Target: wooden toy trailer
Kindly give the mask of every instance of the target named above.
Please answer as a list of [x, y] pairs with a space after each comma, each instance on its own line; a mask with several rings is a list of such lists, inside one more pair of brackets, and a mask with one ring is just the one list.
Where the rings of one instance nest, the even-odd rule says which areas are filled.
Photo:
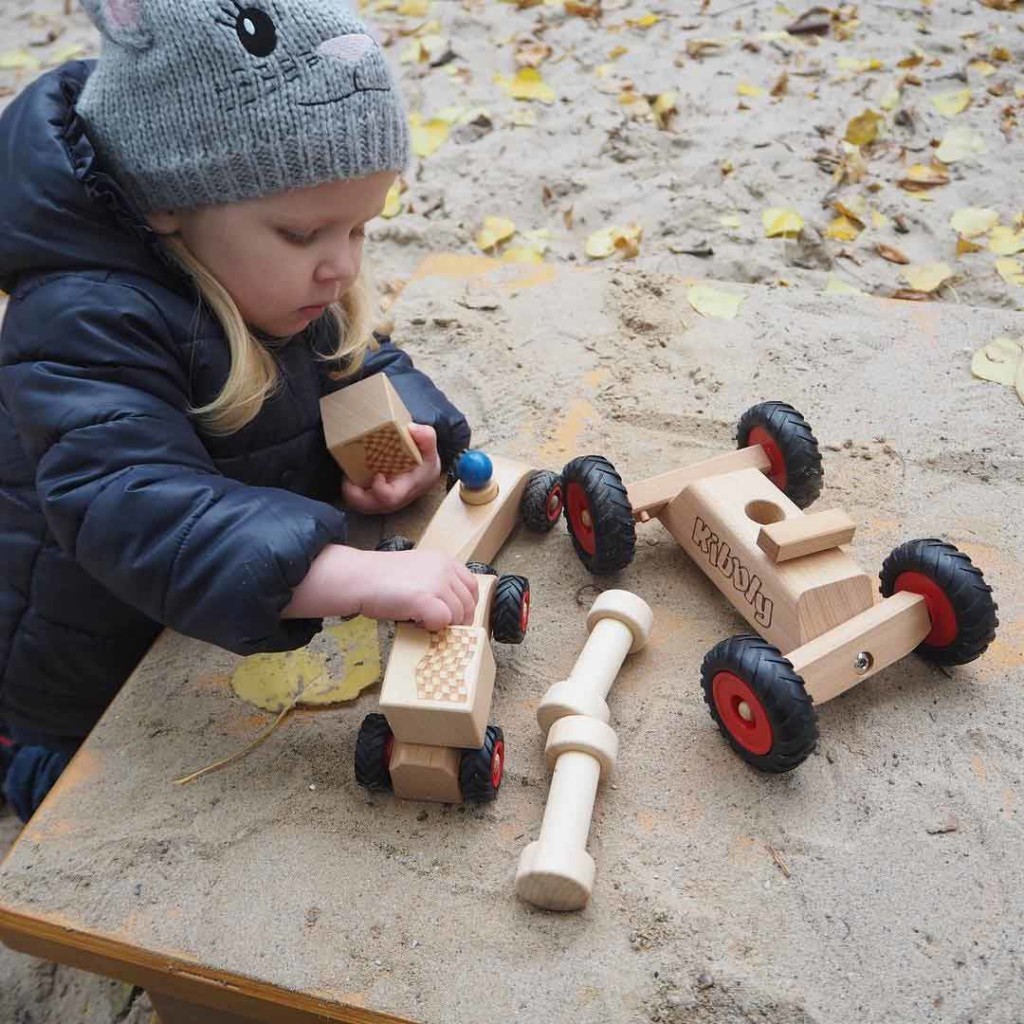
[[657, 518], [759, 635], [735, 636], [716, 645], [703, 660], [702, 683], [710, 713], [734, 749], [750, 763], [768, 772], [794, 769], [812, 752], [818, 738], [814, 704], [822, 704], [914, 651], [942, 664], [962, 664], [980, 656], [993, 638], [998, 622], [990, 588], [966, 555], [939, 539], [923, 539], [902, 544], [883, 562], [880, 599], [872, 580], [840, 546], [853, 539], [855, 525], [843, 511], [803, 512], [819, 495], [823, 474], [817, 442], [803, 416], [782, 402], [767, 402], [751, 408], [739, 421], [736, 451], [625, 486], [614, 467], [601, 456], [587, 456], [570, 461], [561, 474], [567, 522], [576, 550], [588, 569], [599, 574], [617, 571], [633, 560], [635, 523]]
[[505, 752], [502, 729], [488, 724], [496, 667], [489, 640], [517, 644], [525, 637], [530, 611], [529, 583], [523, 576], [499, 575], [488, 565], [521, 518], [532, 530], [549, 530], [561, 514], [561, 492], [558, 474], [537, 471], [522, 463], [469, 450], [459, 458], [457, 486], [451, 488], [416, 545], [404, 538], [389, 538], [380, 549], [398, 551], [416, 546], [445, 551], [480, 574], [478, 600], [473, 623], [431, 633], [409, 624], [398, 624], [380, 695], [380, 712], [366, 716], [358, 734], [355, 759], [357, 780], [367, 788], [392, 790], [400, 798], [449, 802], [494, 800], [501, 783]]

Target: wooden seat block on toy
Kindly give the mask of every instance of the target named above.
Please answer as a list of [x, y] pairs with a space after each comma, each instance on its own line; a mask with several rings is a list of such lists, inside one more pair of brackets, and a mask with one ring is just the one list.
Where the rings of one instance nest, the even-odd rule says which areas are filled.
[[394, 795], [402, 799], [437, 801], [451, 803], [461, 803], [460, 773], [461, 749], [401, 742], [396, 740], [393, 745], [390, 763], [390, 773]]
[[757, 539], [758, 546], [777, 564], [810, 554], [828, 550], [852, 542], [856, 527], [852, 519], [842, 510], [827, 510], [796, 516], [762, 526]]
[[396, 738], [404, 742], [477, 749], [483, 744], [492, 695], [496, 668], [487, 631], [482, 628], [455, 626], [433, 634], [408, 624], [398, 625], [378, 704]]
[[326, 443], [332, 456], [351, 481], [362, 487], [368, 486], [378, 472], [390, 477], [412, 469], [422, 462], [422, 456], [407, 428], [412, 421], [410, 414], [386, 375], [378, 373], [320, 399], [320, 407]]
[[781, 650], [787, 653], [874, 605], [874, 581], [847, 554], [835, 548], [776, 565], [756, 542], [763, 526], [806, 515], [757, 469], [745, 469], [689, 483], [660, 513], [659, 518], [673, 536], [758, 633]]
[[461, 562], [474, 560], [489, 562], [497, 553], [518, 521], [521, 498], [528, 478], [534, 471], [533, 467], [507, 458], [493, 456], [493, 482], [497, 484], [497, 494], [493, 499], [482, 504], [471, 504], [464, 501], [458, 485], [450, 490], [420, 538], [417, 547], [445, 551]]

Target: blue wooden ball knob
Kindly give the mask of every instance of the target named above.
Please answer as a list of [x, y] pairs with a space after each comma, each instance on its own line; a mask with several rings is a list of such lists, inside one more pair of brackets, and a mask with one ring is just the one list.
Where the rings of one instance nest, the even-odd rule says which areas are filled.
[[493, 471], [493, 465], [491, 460], [483, 451], [471, 449], [463, 453], [458, 462], [457, 474], [460, 481], [468, 488], [475, 490], [485, 487], [491, 479]]

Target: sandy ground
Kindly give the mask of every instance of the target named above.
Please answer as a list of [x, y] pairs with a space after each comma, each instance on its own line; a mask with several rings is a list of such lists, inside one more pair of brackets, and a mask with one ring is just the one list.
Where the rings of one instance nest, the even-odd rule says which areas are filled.
[[[807, 7], [770, 2], [646, 3], [605, 0], [601, 19], [565, 15], [562, 3], [433, 2], [427, 16], [401, 16], [387, 3], [365, 4], [400, 71], [408, 102], [444, 141], [408, 171], [400, 214], [375, 226], [370, 252], [379, 280], [392, 296], [424, 256], [436, 250], [479, 251], [476, 237], [487, 215], [511, 218], [519, 234], [497, 248], [545, 247], [547, 261], [585, 263], [587, 239], [599, 229], [636, 223], [643, 228], [634, 265], [648, 270], [799, 289], [805, 302], [834, 279], [879, 296], [901, 289], [900, 267], [878, 255], [878, 243], [899, 249], [915, 265], [945, 261], [953, 275], [938, 293], [942, 302], [1017, 309], [1024, 291], [1000, 278], [986, 237], [975, 238], [982, 250], [959, 255], [950, 217], [964, 207], [990, 207], [1007, 227], [1023, 212], [1021, 99], [1015, 94], [1024, 48], [1021, 12], [997, 11], [975, 0], [850, 5], [838, 12], [825, 36], [781, 34]], [[146, 1000], [119, 986], [0, 951], [0, 1020], [39, 1024], [146, 1020]], [[80, 10], [65, 16], [63, 0], [0, 0], [0, 106], [45, 66], [96, 52], [96, 35]], [[929, 164], [935, 146], [951, 128], [967, 129], [986, 151], [947, 165], [948, 183], [915, 193], [897, 185], [912, 164]], [[625, 289], [623, 322], [668, 366], [658, 335], [675, 314], [649, 289]], [[515, 101], [493, 75], [514, 76], [519, 60], [536, 61], [551, 103]], [[455, 331], [449, 340], [474, 349], [478, 361], [504, 346], [485, 310], [471, 331]], [[876, 139], [855, 158], [840, 145], [850, 119], [867, 110], [880, 114]], [[621, 417], [640, 416], [643, 403], [627, 374], [603, 385], [602, 397]], [[795, 210], [806, 224], [800, 238], [766, 238], [762, 215], [769, 208]], [[979, 444], [957, 456], [937, 455], [949, 471], [982, 474], [989, 458]], [[826, 238], [838, 202], [866, 223], [855, 239]], [[971, 103], [958, 114], [940, 114], [931, 97], [968, 89]], [[829, 366], [843, 369], [842, 337], [829, 334]], [[705, 371], [696, 377], [698, 401], [722, 385]], [[0, 818], [0, 850], [17, 833], [10, 816]], [[668, 93], [667, 110], [659, 127], [650, 104]], [[530, 404], [531, 398], [510, 385], [506, 402]], [[453, 397], [472, 407], [472, 382]], [[661, 18], [646, 28], [647, 12]]]

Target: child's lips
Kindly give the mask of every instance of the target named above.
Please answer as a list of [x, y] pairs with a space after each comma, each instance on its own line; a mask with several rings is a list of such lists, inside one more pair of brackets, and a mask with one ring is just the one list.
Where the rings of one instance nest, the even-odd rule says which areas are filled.
[[327, 308], [328, 304], [319, 304], [317, 305], [313, 305], [301, 307], [298, 312], [304, 316], [317, 317], [323, 313]]

